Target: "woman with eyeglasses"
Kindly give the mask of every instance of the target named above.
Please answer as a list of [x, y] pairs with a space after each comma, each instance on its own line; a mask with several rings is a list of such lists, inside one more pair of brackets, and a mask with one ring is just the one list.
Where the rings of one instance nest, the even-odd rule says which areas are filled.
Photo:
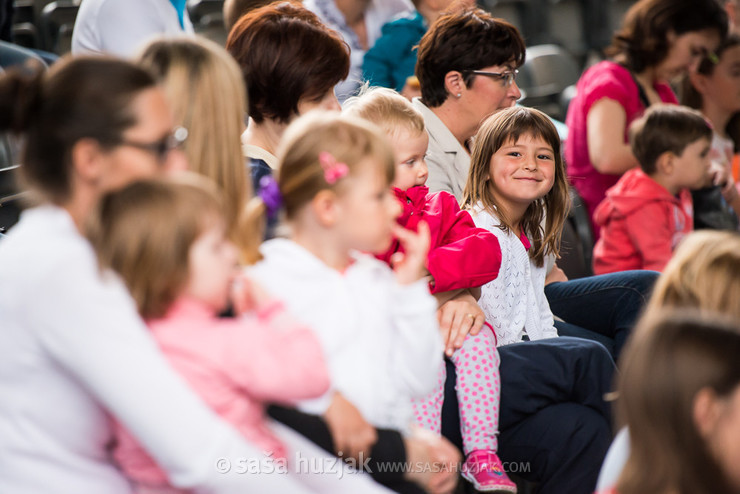
[[640, 0], [631, 7], [607, 52], [611, 59], [602, 62], [585, 71], [577, 85], [577, 94], [570, 104], [566, 120], [569, 132], [565, 148], [565, 157], [571, 182], [585, 202], [592, 222], [594, 241], [599, 238], [599, 227], [593, 220], [593, 214], [598, 204], [604, 199], [606, 191], [617, 182], [621, 175], [638, 164], [627, 142], [627, 127], [649, 106], [658, 102], [679, 103], [668, 82], [685, 74], [700, 61], [703, 56], [714, 51], [726, 35], [728, 27], [727, 15], [717, 0]]
[[183, 154], [176, 149], [186, 136], [184, 130], [175, 130], [165, 98], [149, 73], [127, 62], [101, 57], [62, 60], [47, 73], [30, 77], [14, 71], [0, 77], [0, 130], [12, 130], [26, 137], [21, 169], [23, 181], [38, 205], [25, 211], [18, 223], [0, 245], [0, 457], [1, 492], [32, 492], [129, 494], [132, 488], [110, 460], [111, 416], [125, 424], [168, 475], [173, 486], [198, 492], [228, 493], [247, 492], [306, 492], [285, 475], [225, 475], [223, 466], [240, 459], [259, 458], [262, 453], [243, 442], [238, 433], [215, 416], [170, 368], [137, 313], [135, 305], [119, 278], [100, 271], [94, 253], [81, 232], [99, 196], [137, 179], [187, 167]]

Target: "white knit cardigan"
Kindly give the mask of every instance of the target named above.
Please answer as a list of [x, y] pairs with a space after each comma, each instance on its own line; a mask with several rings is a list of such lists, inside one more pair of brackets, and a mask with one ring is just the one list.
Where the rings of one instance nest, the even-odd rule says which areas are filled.
[[530, 258], [522, 240], [511, 232], [501, 229], [499, 218], [478, 204], [470, 211], [476, 226], [489, 230], [498, 238], [502, 254], [501, 268], [497, 278], [483, 286], [479, 304], [485, 313], [487, 321], [493, 325], [500, 346], [521, 341], [525, 333], [531, 340], [558, 337], [554, 323], [553, 316], [544, 293], [544, 283], [547, 271], [546, 265], [538, 268]]

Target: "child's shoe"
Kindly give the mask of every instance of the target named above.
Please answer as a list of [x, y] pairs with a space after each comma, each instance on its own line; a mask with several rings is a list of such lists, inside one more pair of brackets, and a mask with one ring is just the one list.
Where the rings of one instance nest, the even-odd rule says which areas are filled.
[[504, 471], [502, 463], [495, 452], [484, 450], [476, 450], [469, 454], [462, 468], [462, 476], [467, 480], [472, 483], [477, 491], [484, 492], [517, 493], [517, 486], [510, 480]]

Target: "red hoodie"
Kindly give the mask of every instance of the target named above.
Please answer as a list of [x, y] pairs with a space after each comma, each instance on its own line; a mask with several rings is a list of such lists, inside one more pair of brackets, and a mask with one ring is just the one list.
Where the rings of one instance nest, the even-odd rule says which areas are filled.
[[[434, 280], [429, 283], [432, 293], [444, 292], [457, 289], [478, 287], [496, 278], [501, 264], [501, 252], [498, 240], [495, 235], [484, 229], [476, 227], [469, 213], [461, 210], [454, 196], [444, 191], [430, 194], [427, 186], [415, 186], [405, 191], [395, 188], [391, 189], [403, 206], [403, 212], [397, 220], [400, 225], [415, 232], [421, 219], [426, 221], [430, 228], [431, 240], [427, 267]], [[375, 256], [389, 264], [393, 253], [404, 251], [399, 241], [395, 238], [387, 252]]]
[[672, 256], [673, 250], [684, 236], [693, 230], [693, 206], [690, 191], [683, 188], [676, 197], [638, 168], [626, 172], [617, 183], [607, 191], [606, 197], [599, 205], [594, 214], [594, 220], [601, 228], [601, 236], [594, 248], [594, 274], [602, 274], [633, 269], [647, 269], [661, 271]]

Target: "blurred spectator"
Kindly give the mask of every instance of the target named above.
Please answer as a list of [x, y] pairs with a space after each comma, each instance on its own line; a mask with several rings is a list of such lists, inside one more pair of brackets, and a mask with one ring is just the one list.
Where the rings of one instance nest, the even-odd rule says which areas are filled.
[[145, 43], [157, 35], [168, 35], [194, 32], [186, 8], [186, 0], [83, 0], [75, 23], [72, 40], [72, 50], [73, 54], [88, 53], [108, 53], [130, 58]]
[[668, 82], [672, 79], [687, 73], [690, 67], [698, 63], [704, 54], [713, 52], [727, 33], [727, 14], [715, 0], [640, 0], [631, 7], [608, 52], [612, 59], [600, 63], [585, 71], [577, 84], [577, 94], [570, 104], [566, 121], [569, 133], [565, 148], [565, 153], [570, 181], [586, 204], [594, 232], [594, 241], [599, 238], [599, 228], [591, 218], [597, 206], [603, 199], [607, 189], [616, 184], [622, 174], [638, 165], [626, 141], [626, 130], [630, 123], [641, 115], [648, 106], [657, 102], [678, 103], [677, 99]]
[[412, 11], [413, 7], [409, 0], [306, 0], [303, 5], [318, 16], [326, 25], [340, 33], [351, 49], [350, 58], [351, 62], [349, 76], [342, 82], [337, 85], [336, 94], [340, 102], [355, 94], [359, 88], [362, 80], [362, 67], [365, 54], [375, 43], [380, 36], [382, 26], [398, 14]]

